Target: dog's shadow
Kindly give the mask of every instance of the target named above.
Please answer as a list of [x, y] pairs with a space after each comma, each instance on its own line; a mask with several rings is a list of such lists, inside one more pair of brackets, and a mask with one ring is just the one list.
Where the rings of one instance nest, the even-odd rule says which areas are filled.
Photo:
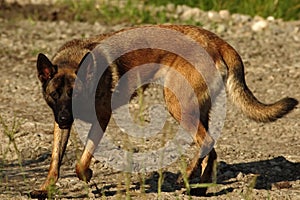
[[[254, 174], [257, 176], [254, 188], [257, 189], [264, 189], [269, 190], [273, 186], [271, 185], [283, 182], [295, 181], [300, 180], [300, 163], [295, 163], [291, 162], [284, 158], [285, 157], [280, 156], [269, 160], [265, 160], [245, 163], [232, 164], [228, 164], [222, 161], [218, 163], [217, 183], [221, 185], [227, 185], [232, 183], [232, 179], [236, 183], [238, 174], [242, 173], [243, 175]], [[164, 180], [160, 190], [163, 192], [174, 192], [177, 190], [181, 190], [184, 186], [175, 182], [179, 176], [179, 174], [168, 172], [163, 173]], [[145, 180], [146, 189], [145, 190], [146, 193], [157, 193], [159, 175], [158, 173], [154, 173]], [[208, 193], [208, 196], [217, 196], [232, 192], [235, 189], [232, 187], [227, 187], [227, 188], [212, 194], [213, 193]], [[111, 185], [96, 191], [93, 191], [94, 195], [98, 193], [97, 191], [104, 191], [105, 196], [112, 196], [116, 194], [113, 192], [106, 192], [108, 187], [112, 188], [115, 186]], [[138, 190], [142, 187], [139, 182], [132, 184], [136, 186], [131, 190]]]
[[246, 163], [230, 164], [223, 162], [219, 162], [218, 177], [218, 182], [222, 184], [222, 183], [226, 184], [226, 180], [227, 181], [232, 178], [236, 178], [239, 173], [241, 173], [245, 175], [249, 174], [253, 174], [257, 175], [257, 179], [254, 188], [257, 189], [267, 189], [267, 190], [271, 189], [272, 185], [278, 183], [282, 182], [286, 182], [300, 180], [300, 163], [294, 163], [289, 161], [282, 156], [280, 156], [269, 160], [265, 160]]

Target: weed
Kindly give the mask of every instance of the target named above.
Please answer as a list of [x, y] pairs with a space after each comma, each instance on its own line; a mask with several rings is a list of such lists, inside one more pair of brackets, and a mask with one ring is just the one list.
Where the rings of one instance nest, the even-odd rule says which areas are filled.
[[186, 190], [187, 195], [190, 197], [190, 191], [191, 187], [190, 186], [188, 177], [186, 171], [187, 173], [187, 163], [182, 157], [180, 160], [180, 168], [181, 174]]
[[242, 195], [245, 200], [249, 200], [253, 199], [252, 196], [253, 190], [256, 184], [258, 175], [254, 175], [250, 182], [250, 183], [246, 190], [245, 194], [242, 194]]
[[47, 199], [51, 200], [54, 199], [55, 199], [61, 195], [61, 193], [57, 187], [56, 186], [55, 182], [52, 180], [47, 188]]
[[[15, 140], [16, 134], [19, 130], [21, 125], [21, 121], [14, 116], [11, 126], [8, 125], [9, 123], [3, 119], [1, 115], [0, 116], [0, 125], [1, 125], [3, 129], [3, 133], [9, 140], [8, 146], [7, 147], [3, 154], [4, 157], [3, 162], [9, 150], [10, 145], [12, 144], [16, 154], [17, 154], [18, 158], [18, 163], [22, 171], [23, 171], [22, 162], [22, 156], [20, 150], [19, 150]], [[24, 179], [25, 181], [25, 176]]]
[[130, 172], [124, 172], [125, 177], [125, 181], [126, 193], [125, 198], [126, 200], [130, 200], [131, 199], [130, 192], [131, 180], [131, 176]]
[[146, 186], [145, 188], [146, 178], [146, 174], [142, 172], [142, 173], [139, 174], [140, 186], [140, 193], [142, 197], [141, 199], [145, 199], [146, 198], [144, 194], [146, 193], [146, 188], [145, 190]]
[[[2, 166], [5, 166], [5, 162], [7, 155], [10, 150], [10, 146], [12, 145], [14, 150], [17, 155], [18, 159], [18, 165], [19, 165], [24, 182], [26, 182], [26, 178], [23, 167], [22, 162], [22, 156], [20, 151], [17, 145], [15, 138], [16, 138], [16, 134], [19, 130], [22, 123], [21, 124], [21, 120], [17, 119], [15, 115], [12, 122], [12, 124], [9, 124], [6, 120], [5, 121], [1, 115], [0, 116], [0, 124], [2, 127], [4, 136], [8, 138], [8, 144], [4, 152], [2, 151], [1, 153], [3, 156], [1, 160], [0, 161], [0, 169], [4, 167]], [[7, 183], [9, 181], [8, 177], [5, 173], [5, 169], [3, 172], [4, 172], [2, 175], [2, 170], [0, 170], [1, 174], [0, 175], [0, 183], [3, 181]], [[4, 178], [3, 180], [1, 179]]]

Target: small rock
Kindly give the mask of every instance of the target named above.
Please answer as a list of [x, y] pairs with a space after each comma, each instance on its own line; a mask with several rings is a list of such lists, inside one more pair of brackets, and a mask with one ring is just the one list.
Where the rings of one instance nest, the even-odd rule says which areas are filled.
[[208, 13], [207, 14], [209, 19], [213, 21], [220, 21], [221, 19], [220, 15], [218, 15], [220, 14], [214, 11], [208, 11]]
[[186, 21], [187, 20], [198, 18], [200, 15], [200, 9], [196, 8], [192, 8], [190, 9], [189, 9], [183, 12], [183, 13], [180, 18], [181, 18], [181, 19]]
[[220, 18], [224, 20], [228, 20], [230, 17], [230, 12], [227, 10], [220, 10], [219, 13]]
[[223, 24], [219, 24], [221, 25], [218, 25], [216, 32], [218, 33], [222, 33], [226, 31], [226, 26]]
[[231, 19], [232, 17], [232, 21], [234, 21], [236, 23], [243, 23], [247, 22], [251, 20], [251, 17], [246, 15], [236, 14], [232, 14]]
[[168, 3], [166, 6], [166, 10], [170, 12], [173, 12], [175, 9], [175, 5], [171, 3]]
[[267, 17], [267, 21], [274, 21], [276, 19], [272, 16], [268, 16], [270, 17]]
[[238, 182], [239, 181], [243, 180], [244, 176], [245, 175], [241, 172], [239, 172], [236, 178], [237, 178]]
[[254, 16], [253, 20], [256, 21], [263, 21], [265, 19], [263, 17], [259, 16], [255, 15], [257, 16]]
[[232, 17], [233, 21], [237, 23], [244, 23], [248, 22], [252, 20], [251, 16], [238, 14], [233, 14]]
[[191, 8], [185, 5], [178, 5], [176, 9], [176, 14], [180, 15], [185, 12], [189, 10], [190, 8], [191, 10]]
[[264, 20], [259, 21], [255, 22], [254, 22], [251, 27], [251, 29], [255, 32], [259, 32], [266, 28], [268, 26], [268, 22]]

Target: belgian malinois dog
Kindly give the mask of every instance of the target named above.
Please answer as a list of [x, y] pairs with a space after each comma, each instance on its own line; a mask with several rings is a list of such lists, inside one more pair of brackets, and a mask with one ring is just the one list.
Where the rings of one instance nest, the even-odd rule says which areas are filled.
[[[153, 70], [144, 70], [139, 77], [143, 79], [164, 76], [166, 84], [168, 83], [180, 91], [175, 95], [169, 88], [164, 87], [164, 97], [167, 109], [183, 128], [192, 134], [195, 142], [200, 148], [215, 143], [208, 133], [209, 117], [212, 104], [210, 96], [211, 92], [217, 94], [220, 90], [219, 84], [214, 84], [208, 89], [207, 80], [196, 70], [192, 64], [180, 56], [168, 51], [149, 47], [126, 53], [114, 60], [104, 72], [96, 87], [93, 104], [97, 117], [97, 121], [90, 121], [92, 125], [89, 133], [89, 138], [100, 138], [95, 140], [88, 140], [81, 158], [76, 165], [76, 173], [79, 179], [88, 182], [92, 176], [92, 171], [89, 167], [94, 151], [109, 122], [113, 109], [111, 103], [112, 94], [117, 81], [127, 72], [135, 67], [148, 63], [158, 63], [170, 68], [181, 74], [188, 81], [194, 92], [198, 102], [193, 104], [180, 81], [168, 70], [157, 68]], [[86, 95], [93, 85], [89, 80], [100, 67], [95, 62], [96, 58], [91, 51], [109, 37], [116, 36], [128, 30], [132, 30], [143, 27], [123, 29], [117, 32], [101, 35], [87, 39], [76, 39], [68, 42], [61, 47], [50, 61], [44, 54], [40, 53], [37, 59], [37, 67], [38, 77], [41, 82], [44, 98], [54, 113], [54, 139], [50, 166], [46, 180], [39, 189], [31, 192], [31, 198], [42, 198], [47, 196], [47, 189], [50, 184], [56, 183], [59, 177], [59, 171], [74, 118], [72, 111], [72, 101], [76, 100], [75, 88], [80, 95]], [[212, 67], [207, 66], [206, 72], [215, 69], [220, 73], [228, 94], [236, 105], [249, 117], [257, 121], [264, 122], [274, 121], [288, 113], [298, 104], [297, 100], [290, 98], [284, 98], [272, 104], [265, 104], [256, 99], [247, 86], [244, 77], [244, 66], [238, 53], [227, 43], [214, 34], [199, 27], [180, 25], [155, 25], [146, 27], [177, 31], [181, 34], [191, 38], [206, 51], [207, 55], [214, 62]], [[211, 181], [213, 164], [218, 156], [213, 148], [205, 156], [197, 154], [187, 168], [187, 174], [191, 179], [194, 173], [200, 168], [200, 182], [206, 183]], [[91, 97], [79, 103], [86, 112], [90, 112]], [[83, 75], [76, 87], [75, 81], [79, 70], [83, 71]], [[130, 75], [125, 85], [119, 88], [126, 90], [132, 83]], [[116, 43], [112, 46], [116, 51], [125, 44]], [[206, 78], [213, 82], [216, 74], [212, 72]], [[124, 38], [124, 43], [136, 43], [135, 39]], [[206, 190], [195, 190], [195, 194], [205, 194]], [[175, 43], [179, 41], [165, 39], [166, 43]], [[136, 35], [136, 38], [143, 39], [144, 35]], [[176, 95], [182, 95], [183, 102], [179, 103], [181, 97]], [[103, 59], [107, 59], [105, 55], [100, 58]], [[200, 115], [194, 115], [199, 111]]]

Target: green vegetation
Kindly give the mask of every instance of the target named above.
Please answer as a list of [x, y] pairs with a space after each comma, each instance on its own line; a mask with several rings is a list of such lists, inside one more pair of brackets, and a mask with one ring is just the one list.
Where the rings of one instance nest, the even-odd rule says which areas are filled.
[[257, 180], [258, 175], [254, 175], [252, 179], [249, 184], [249, 185], [246, 190], [245, 193], [246, 194], [241, 194], [245, 200], [249, 200], [253, 199], [253, 190], [255, 187]]
[[57, 194], [59, 197], [60, 193], [60, 192], [56, 186], [54, 181], [51, 181], [51, 183], [47, 189], [47, 199], [51, 200], [56, 198], [55, 197]]
[[9, 155], [9, 153], [12, 149], [10, 147], [12, 144], [14, 152], [17, 156], [18, 160], [18, 164], [22, 173], [23, 177], [23, 181], [26, 182], [26, 177], [24, 173], [23, 174], [24, 171], [22, 163], [22, 156], [21, 152], [18, 147], [15, 138], [16, 140], [16, 135], [17, 133], [20, 129], [21, 123], [22, 125], [21, 121], [14, 116], [14, 117], [11, 123], [6, 120], [0, 115], [0, 134], [4, 134], [4, 136], [8, 138], [8, 143], [5, 148], [0, 149], [0, 185], [4, 182], [8, 182], [9, 178], [7, 176], [5, 172], [7, 163], [6, 159]]
[[73, 19], [79, 21], [86, 21], [93, 22], [97, 21], [103, 23], [109, 24], [126, 23], [134, 24], [151, 23], [163, 23], [168, 21], [171, 19], [166, 19], [165, 12], [153, 12], [153, 5], [145, 5], [141, 7], [141, 2], [137, 0], [121, 1], [123, 0], [109, 1], [99, 3], [99, 1], [93, 0], [84, 0], [80, 1], [74, 0], [62, 0], [58, 2], [58, 6], [63, 6], [74, 14]]
[[21, 124], [21, 123], [15, 116], [13, 119], [11, 126], [8, 125], [8, 122], [3, 119], [1, 115], [0, 116], [0, 125], [1, 125], [3, 129], [3, 133], [9, 140], [9, 142], [5, 151], [0, 153], [3, 155], [3, 162], [5, 161], [7, 153], [8, 153], [10, 149], [10, 145], [12, 144], [16, 154], [17, 154], [18, 159], [18, 163], [22, 171], [23, 171], [22, 162], [22, 156], [20, 151], [17, 146], [15, 139], [16, 138], [16, 134], [20, 128]]
[[145, 0], [146, 4], [150, 4], [158, 6], [162, 5], [166, 5], [171, 2], [176, 5], [187, 5], [191, 7], [197, 7], [204, 11], [213, 10], [220, 11], [218, 10], [226, 9], [233, 13], [240, 13], [249, 15], [253, 16], [258, 15], [264, 17], [273, 16], [276, 18], [281, 18], [285, 20], [293, 20], [300, 19], [300, 0], [229, 0], [231, 1], [225, 0], [172, 0], [174, 1], [166, 0]]
[[[176, 0], [172, 1], [168, 0], [146, 0], [142, 1], [136, 0], [120, 0], [108, 1], [86, 0], [79, 1], [75, 0], [60, 0], [57, 5], [63, 6], [72, 13], [73, 20], [94, 22], [97, 21], [102, 23], [113, 24], [121, 23], [140, 24], [173, 23], [183, 23], [199, 25], [192, 20], [185, 21], [179, 20], [176, 14], [176, 6], [181, 5], [186, 5], [192, 7], [199, 8], [206, 11], [211, 10], [220, 11], [218, 10], [226, 9], [233, 13], [240, 13], [253, 16], [258, 15], [264, 17], [273, 16], [276, 18], [281, 18], [285, 20], [295, 20], [300, 19], [300, 4], [299, 0], [280, 1], [278, 0], [234, 0], [230, 1], [224, 0]], [[172, 2], [173, 6], [165, 7], [171, 4]]]

